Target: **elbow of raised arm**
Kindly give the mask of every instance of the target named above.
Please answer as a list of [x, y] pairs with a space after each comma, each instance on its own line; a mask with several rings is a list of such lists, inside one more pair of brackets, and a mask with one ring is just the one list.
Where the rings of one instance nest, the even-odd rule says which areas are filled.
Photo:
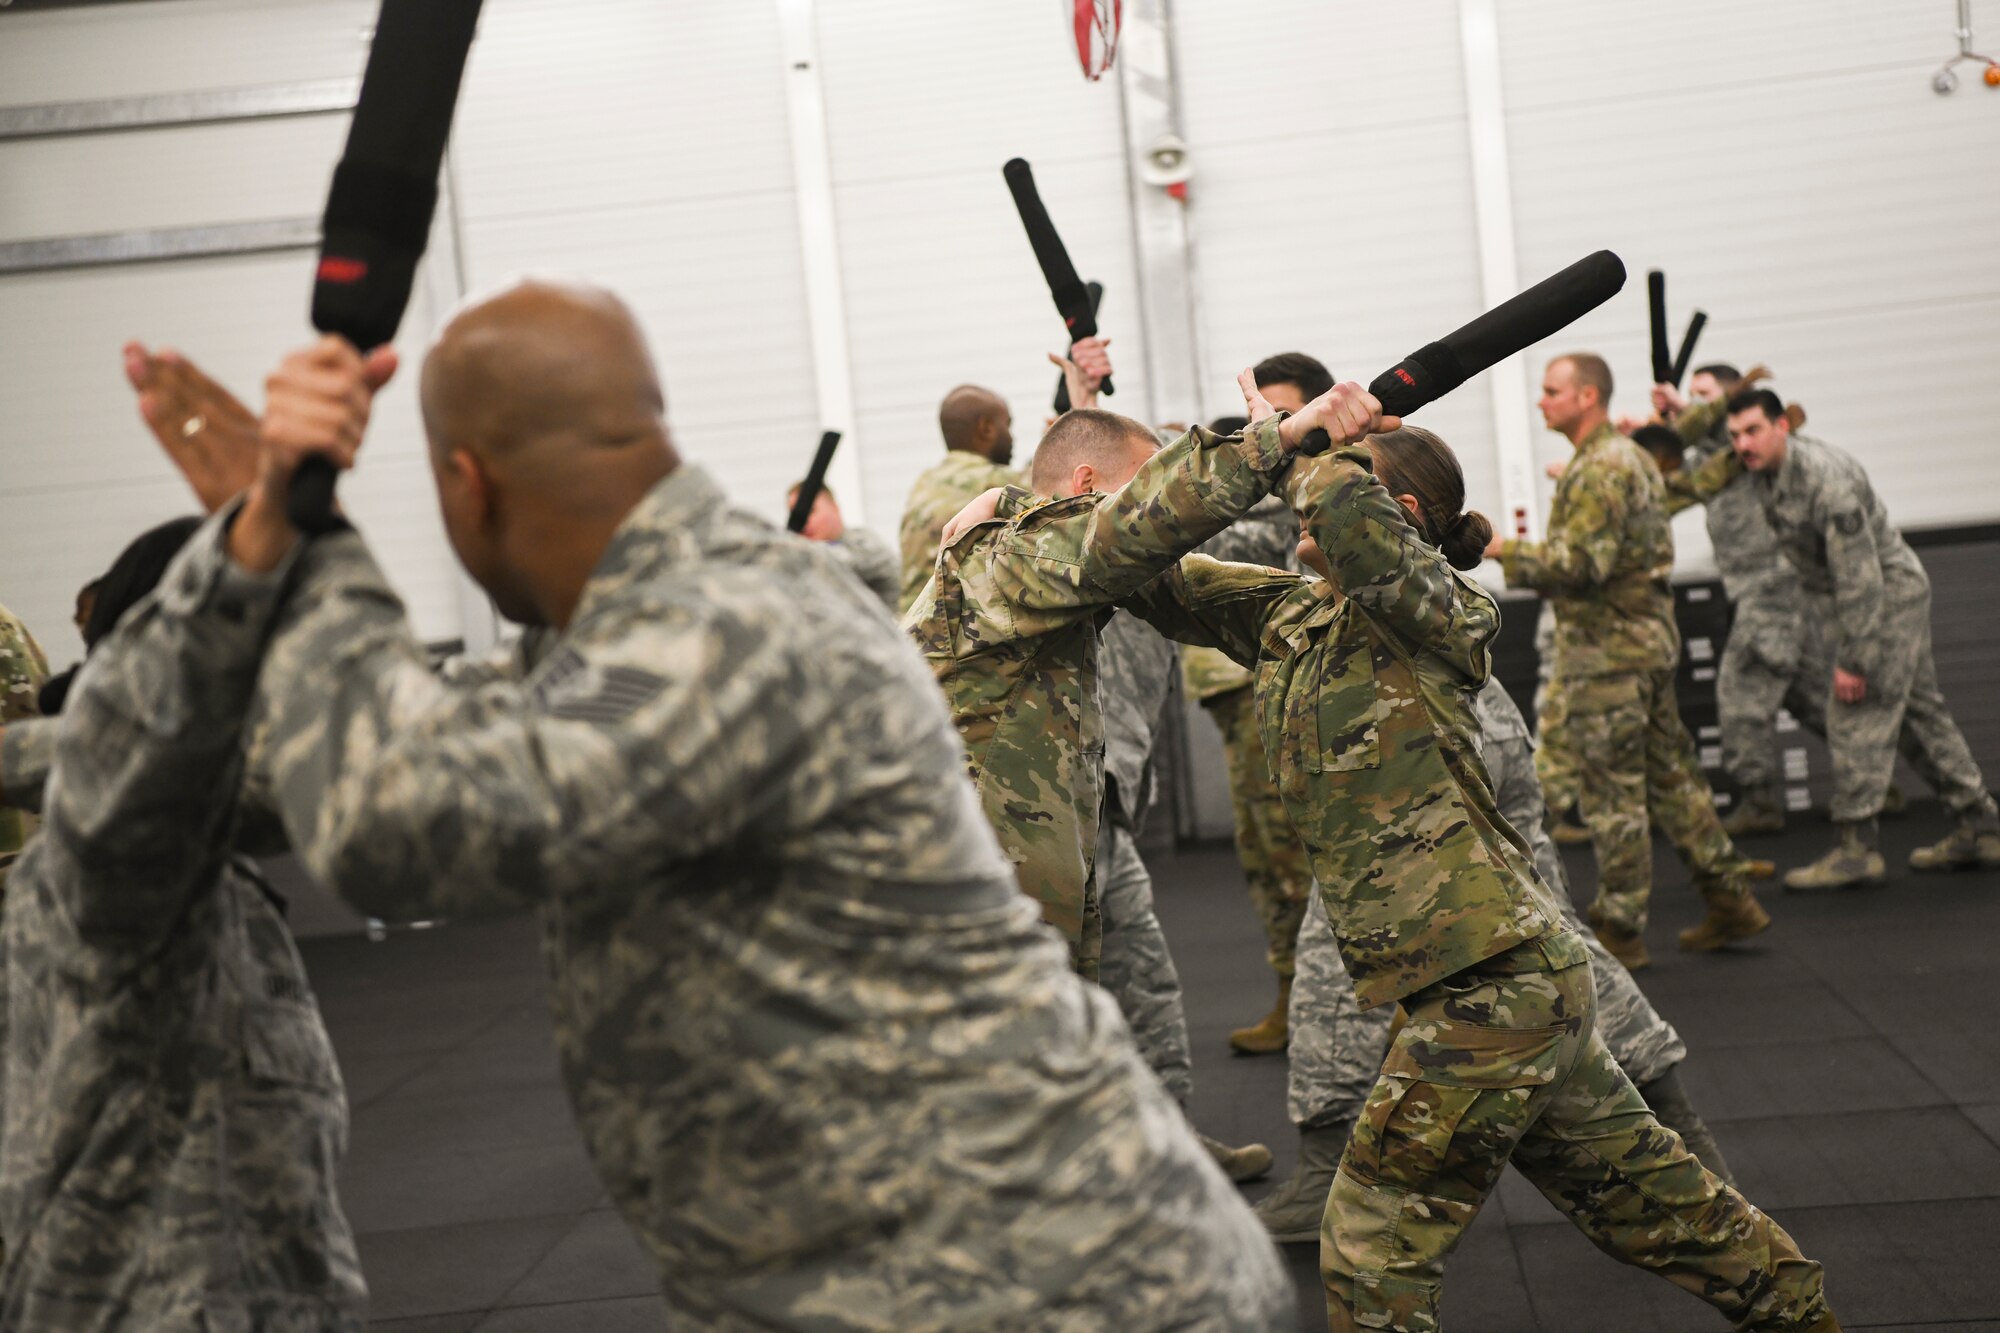
[[387, 921], [405, 921], [438, 916], [432, 897], [435, 877], [422, 870], [428, 860], [408, 837], [421, 819], [420, 811], [387, 809], [366, 799], [358, 801], [331, 800], [315, 812], [312, 829], [290, 828], [292, 845], [308, 870], [318, 882], [364, 916]]

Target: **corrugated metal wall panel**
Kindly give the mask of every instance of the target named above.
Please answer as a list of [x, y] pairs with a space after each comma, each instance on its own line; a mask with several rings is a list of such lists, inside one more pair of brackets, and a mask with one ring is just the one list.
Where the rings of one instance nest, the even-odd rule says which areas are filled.
[[[1604, 244], [1624, 255], [1635, 277], [1619, 298], [1578, 324], [1563, 341], [1604, 352], [1621, 381], [1617, 410], [1643, 411], [1647, 380], [1645, 268], [1665, 268], [1675, 334], [1697, 304], [1712, 315], [1698, 358], [1769, 362], [1781, 373], [1780, 389], [1807, 405], [1814, 430], [1860, 456], [1898, 523], [1913, 525], [1994, 516], [1989, 422], [2000, 413], [2000, 321], [2000, 248], [1990, 243], [2000, 206], [2000, 177], [1987, 168], [2000, 150], [2000, 117], [1976, 77], [1951, 98], [1932, 93], [1928, 74], [1952, 49], [1949, 7], [1791, 0], [1754, 9], [1718, 2], [1610, 11], [1575, 0], [1504, 5], [1500, 23], [1523, 274], [1546, 270]], [[2000, 2], [1980, 0], [1974, 26], [2000, 29]], [[1618, 51], [1645, 51], [1645, 60], [1612, 58]], [[1683, 567], [1701, 553], [1684, 543]], [[1923, 465], [1907, 466], [1918, 441]]]
[[0, 143], [0, 242], [317, 215], [324, 206], [331, 163], [338, 158], [348, 125], [344, 113]]
[[[1205, 361], [1204, 396], [1211, 415], [1241, 410], [1233, 378], [1241, 368], [1280, 350], [1301, 349], [1321, 358], [1337, 376], [1367, 381], [1396, 360], [1476, 314], [1482, 305], [1456, 9], [1445, 5], [1379, 7], [1294, 0], [1177, 0], [1174, 11], [1185, 124], [1195, 167], [1191, 190]], [[1417, 420], [1452, 443], [1467, 474], [1468, 504], [1497, 514], [1500, 502], [1490, 397], [1477, 384], [1430, 407]]]
[[769, 4], [665, 5], [648, 0], [595, 0], [589, 5], [504, 0], [486, 5], [454, 136], [469, 283], [475, 292], [529, 271], [577, 276], [605, 284], [630, 302], [647, 331], [667, 389], [669, 422], [685, 452], [712, 470], [734, 499], [776, 521], [783, 515], [783, 490], [807, 468], [819, 435], [775, 6]]
[[912, 478], [943, 453], [934, 417], [942, 395], [961, 382], [980, 383], [1002, 394], [1013, 407], [1017, 462], [1026, 462], [1047, 416], [1057, 373], [1043, 358], [1064, 346], [1063, 331], [1000, 172], [1005, 160], [1024, 156], [1080, 274], [1108, 288], [1099, 327], [1113, 338], [1117, 393], [1102, 405], [1143, 419], [1149, 416], [1116, 83], [1083, 79], [1058, 9], [1048, 5], [980, 5], [919, 0], [820, 0], [816, 7], [859, 436], [871, 526], [892, 535]]
[[368, 51], [367, 36], [379, 7], [375, 0], [173, 0], [146, 4], [24, 13], [6, 18], [4, 42], [0, 42], [0, 103], [22, 105], [264, 85], [360, 75]]
[[[305, 316], [313, 256], [302, 252], [19, 275], [0, 279], [0, 329], [7, 330], [8, 355], [0, 360], [0, 566], [8, 577], [0, 597], [32, 627], [54, 658], [68, 660], [82, 651], [69, 619], [75, 589], [105, 570], [124, 544], [146, 526], [195, 509], [194, 502], [139, 420], [132, 394], [123, 377], [119, 348], [128, 337], [181, 348], [253, 406], [261, 405], [263, 380], [280, 354], [312, 336]], [[372, 541], [426, 636], [451, 637], [461, 632], [452, 565], [428, 476], [411, 375], [388, 388], [375, 413], [363, 466], [342, 485], [347, 504]], [[399, 342], [408, 366], [420, 350], [429, 315], [420, 305]]]

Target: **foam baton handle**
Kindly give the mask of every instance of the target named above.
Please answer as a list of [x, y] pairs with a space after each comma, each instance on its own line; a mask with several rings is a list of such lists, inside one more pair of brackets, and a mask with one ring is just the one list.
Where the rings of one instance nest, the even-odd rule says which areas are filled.
[[829, 430], [823, 433], [811, 466], [804, 480], [800, 485], [787, 521], [787, 531], [794, 533], [802, 532], [818, 496], [824, 487], [825, 477], [842, 434], [838, 431]]
[[[1059, 372], [1053, 402], [1053, 409], [1058, 416], [1071, 410], [1072, 405], [1068, 389], [1068, 382], [1066, 373]], [[1100, 305], [1103, 291], [1102, 285], [1093, 279], [1085, 284], [1093, 317]]]
[[[311, 304], [312, 324], [366, 351], [392, 341], [409, 300], [417, 265], [426, 248], [438, 194], [437, 181], [463, 72], [480, 9], [480, 0], [383, 0], [342, 159], [335, 168], [322, 225], [322, 247]], [[295, 528], [315, 536], [337, 525], [331, 509], [336, 468], [317, 455], [304, 460], [292, 479], [286, 511]]]
[[[1471, 377], [1560, 330], [1609, 299], [1622, 288], [1626, 275], [1623, 263], [1615, 254], [1605, 249], [1588, 256], [1514, 296], [1441, 339], [1417, 350], [1377, 377], [1368, 387], [1387, 415], [1406, 416], [1456, 388]], [[1315, 429], [1302, 442], [1300, 453], [1321, 453], [1332, 443], [1324, 430]]]
[[[1079, 277], [1039, 197], [1028, 162], [1017, 157], [1004, 164], [1003, 173], [1056, 306], [1065, 323], [1071, 343], [1096, 335], [1095, 308], [1086, 286]], [[1099, 385], [1099, 394], [1113, 394], [1112, 380], [1107, 376]]]

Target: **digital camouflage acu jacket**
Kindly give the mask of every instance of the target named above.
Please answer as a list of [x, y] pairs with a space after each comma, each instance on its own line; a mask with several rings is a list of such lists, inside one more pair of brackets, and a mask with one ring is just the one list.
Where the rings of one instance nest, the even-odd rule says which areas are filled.
[[[1821, 627], [1834, 638], [1836, 664], [1865, 678], [1882, 671], [1887, 655], [1902, 648], [1885, 642], [1884, 628], [1891, 606], [1928, 595], [1929, 580], [1918, 557], [1891, 522], [1860, 463], [1844, 451], [1793, 431], [1785, 457], [1775, 474], [1752, 474], [1747, 484], [1760, 501], [1780, 549], [1808, 594], [1832, 600], [1835, 624]], [[1730, 486], [1748, 471], [1733, 451], [1711, 457], [1681, 487], [1692, 500], [1706, 500]]]
[[343, 1086], [307, 977], [278, 905], [233, 853], [245, 731], [265, 623], [283, 582], [184, 557], [97, 650], [71, 692], [62, 718], [7, 726], [0, 777], [10, 802], [43, 802], [44, 824], [13, 872], [6, 903], [7, 1005], [4, 1150], [0, 1150], [0, 1232], [6, 1243], [0, 1327], [100, 1333], [212, 1333], [221, 1330], [345, 1333], [366, 1323], [366, 1292], [334, 1179], [348, 1128]]
[[538, 910], [561, 1070], [587, 1150], [611, 1200], [657, 1260], [672, 1324], [707, 1330], [951, 1330], [977, 1322], [1027, 1328], [1072, 1320], [1087, 1328], [1272, 1327], [1290, 1297], [1267, 1238], [1142, 1066], [1108, 996], [1082, 984], [1013, 882], [963, 772], [963, 755], [933, 680], [886, 610], [822, 544], [798, 540], [732, 506], [702, 469], [684, 464], [645, 495], [613, 536], [569, 623], [514, 659], [435, 672], [381, 571], [352, 532], [313, 541], [273, 629], [258, 686], [269, 769], [291, 842], [318, 877], [366, 914], [391, 919]]

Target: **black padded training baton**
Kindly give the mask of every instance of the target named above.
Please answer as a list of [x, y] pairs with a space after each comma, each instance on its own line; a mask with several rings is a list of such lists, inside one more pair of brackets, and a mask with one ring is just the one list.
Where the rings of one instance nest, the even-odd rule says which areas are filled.
[[[1071, 343], [1096, 335], [1095, 307], [1041, 201], [1028, 162], [1017, 157], [1004, 164], [1003, 173], [1059, 313], [1066, 325]], [[1099, 384], [1099, 393], [1108, 396], [1114, 392], [1111, 378], [1107, 376]]]
[[[1417, 350], [1377, 377], [1368, 387], [1387, 415], [1406, 416], [1458, 387], [1475, 374], [1557, 332], [1609, 299], [1622, 288], [1626, 274], [1622, 261], [1609, 250], [1594, 253], [1525, 290], [1439, 340]], [[1300, 452], [1310, 454], [1322, 453], [1331, 443], [1325, 430], [1316, 429], [1307, 435]]]
[[818, 495], [824, 487], [825, 477], [838, 444], [842, 437], [839, 431], [829, 430], [823, 433], [814, 458], [807, 475], [800, 485], [787, 522], [787, 531], [794, 533], [802, 532]]
[[[335, 169], [323, 221], [321, 254], [312, 298], [311, 321], [320, 331], [340, 335], [364, 352], [392, 341], [408, 302], [417, 265], [426, 248], [438, 194], [437, 180], [466, 60], [480, 10], [480, 0], [383, 0], [343, 157]], [[337, 525], [331, 510], [336, 469], [328, 459], [313, 456], [301, 463], [292, 481], [286, 509], [294, 527], [319, 535]]]
[[1694, 313], [1677, 352], [1669, 352], [1665, 298], [1665, 277], [1663, 271], [1655, 269], [1648, 273], [1650, 332], [1654, 382], [1681, 386], [1700, 335], [1708, 319], [1706, 313], [1698, 309]]
[[1672, 375], [1672, 355], [1668, 340], [1665, 300], [1665, 276], [1662, 270], [1654, 269], [1648, 271], [1649, 336], [1654, 383], [1663, 383]]

